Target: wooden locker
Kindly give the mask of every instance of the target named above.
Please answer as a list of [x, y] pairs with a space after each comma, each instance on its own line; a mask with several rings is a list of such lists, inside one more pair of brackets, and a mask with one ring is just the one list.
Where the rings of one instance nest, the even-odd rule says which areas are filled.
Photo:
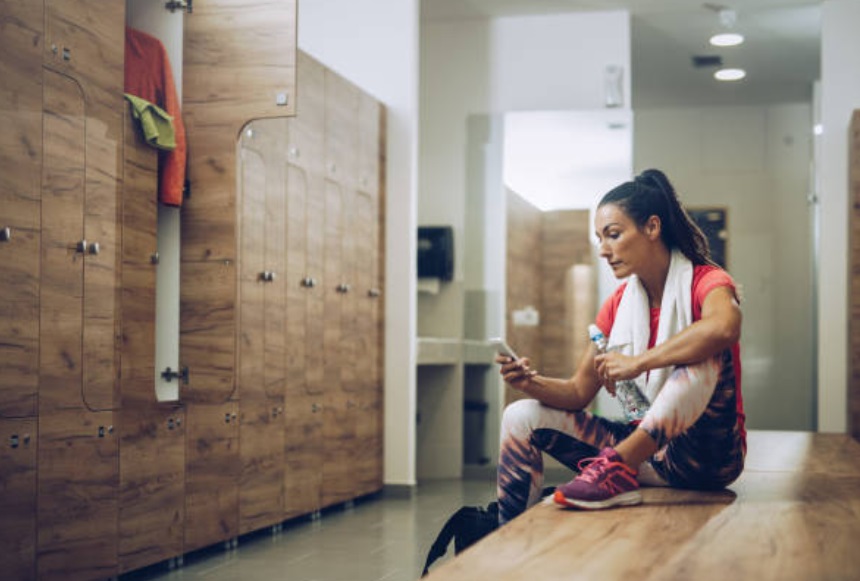
[[184, 551], [189, 552], [223, 541], [231, 540], [238, 536], [239, 428], [238, 403], [227, 402], [221, 405], [209, 404], [190, 405], [186, 409], [186, 494], [184, 540]]
[[324, 388], [323, 347], [323, 305], [321, 280], [322, 272], [322, 221], [324, 217], [324, 201], [321, 194], [324, 182], [324, 141], [321, 129], [324, 121], [324, 66], [300, 51], [298, 55], [297, 80], [299, 88], [298, 116], [287, 120], [288, 156], [286, 183], [287, 267], [287, 331], [286, 352], [287, 374], [285, 407], [284, 460], [285, 519], [317, 511], [320, 507], [322, 436], [322, 396]]
[[382, 221], [380, 152], [384, 143], [382, 122], [384, 118], [381, 104], [364, 93], [359, 102], [358, 193], [357, 197], [356, 224], [358, 229], [358, 245], [356, 274], [358, 306], [357, 337], [358, 341], [357, 370], [359, 381], [359, 413], [356, 429], [357, 448], [356, 463], [357, 494], [362, 495], [381, 490], [383, 485], [383, 444], [382, 357], [381, 262], [384, 256], [381, 233]]
[[119, 532], [118, 537], [119, 573], [123, 573], [183, 554], [184, 488], [184, 411], [175, 403], [158, 403], [155, 393], [155, 300], [156, 266], [153, 256], [157, 251], [157, 151], [143, 142], [128, 114], [125, 124], [122, 224], [123, 231], [121, 302], [122, 336], [121, 359], [121, 409], [118, 422], [120, 450], [119, 489]]
[[[86, 241], [83, 264], [83, 325], [82, 395], [86, 406], [93, 410], [116, 409], [118, 401], [118, 320], [119, 288], [117, 282], [120, 236], [118, 216], [121, 191], [122, 150], [124, 105], [122, 96], [124, 51], [125, 7], [122, 3], [106, 3], [95, 0], [46, 0], [46, 40], [44, 48], [44, 63], [51, 74], [65, 79], [63, 90], [68, 97], [79, 101], [84, 105], [82, 139], [70, 147], [81, 147], [77, 154], [83, 156], [79, 178], [83, 184], [84, 214], [82, 233], [75, 243]], [[45, 132], [46, 140], [57, 125], [48, 126], [46, 118]], [[46, 100], [48, 91], [58, 88], [45, 86]], [[55, 109], [56, 101], [45, 106]]]
[[0, 523], [0, 542], [4, 548], [0, 553], [0, 568], [5, 578], [26, 581], [35, 579], [36, 525], [37, 424], [34, 418], [18, 419], [0, 418], [0, 514], [4, 515]]
[[[252, 119], [287, 116], [295, 113], [295, 42], [296, 0], [252, 2], [248, 0], [212, 0], [199, 5], [184, 19], [183, 110], [189, 145], [188, 168], [191, 194], [184, 204], [182, 215], [182, 296], [181, 349], [183, 361], [192, 372], [185, 399], [192, 402], [222, 403], [233, 397], [235, 385], [235, 316], [237, 240], [237, 139], [242, 128]], [[195, 276], [198, 269], [207, 270], [210, 277], [217, 272], [198, 266], [211, 263], [222, 264], [225, 281], [218, 281], [216, 289], [204, 289]]]
[[283, 521], [283, 484], [284, 425], [286, 312], [285, 279], [285, 205], [286, 119], [268, 119], [249, 123], [240, 134], [239, 300], [238, 373], [238, 392], [241, 396], [240, 453], [242, 468], [239, 489], [239, 531], [244, 534]]
[[40, 412], [38, 431], [38, 460], [37, 577], [41, 580], [84, 581], [115, 576], [117, 572], [117, 533], [118, 442], [112, 411], [94, 412], [80, 408]]
[[[0, 262], [4, 267], [3, 283], [0, 287], [0, 418], [36, 416], [37, 409], [39, 312], [40, 199], [42, 151], [42, 79], [41, 72], [44, 19], [44, 6], [42, 2], [17, 0], [3, 3], [5, 17], [0, 42], [0, 123], [4, 129], [0, 136]], [[0, 532], [5, 533], [7, 524], [0, 521]], [[5, 473], [0, 465], [0, 479]]]
[[[183, 396], [187, 404], [186, 551], [235, 537], [239, 530], [239, 478], [242, 473], [238, 424], [240, 387], [236, 340], [239, 333], [240, 253], [237, 139], [250, 120], [294, 115], [295, 109], [296, 0], [252, 2], [245, 0], [211, 0], [198, 5], [184, 19], [183, 110], [188, 139], [188, 177], [192, 186], [182, 212], [180, 351], [191, 375]], [[225, 424], [224, 414], [237, 417]]]
[[356, 389], [356, 344], [354, 287], [356, 244], [354, 217], [358, 162], [358, 108], [360, 92], [356, 87], [332, 71], [325, 71], [325, 113], [324, 126], [326, 167], [325, 196], [324, 297], [325, 383], [326, 387], [323, 430], [324, 450], [321, 504], [327, 506], [354, 498], [354, 464], [356, 452], [356, 424], [358, 413], [358, 403], [354, 393]]
[[[110, 303], [116, 291], [114, 256], [116, 252], [115, 237], [102, 238], [106, 245], [95, 254], [90, 242], [84, 242], [89, 221], [100, 222], [90, 210], [89, 189], [103, 186], [88, 175], [99, 170], [89, 165], [88, 152], [99, 149], [107, 135], [93, 135], [89, 128], [102, 120], [89, 117], [98, 110], [87, 107], [86, 94], [81, 84], [71, 77], [45, 69], [44, 76], [44, 168], [43, 173], [40, 316], [42, 329], [51, 330], [40, 338], [39, 459], [38, 486], [38, 577], [44, 579], [85, 579], [116, 574], [118, 452], [111, 411], [97, 412], [87, 407], [89, 393], [97, 395], [91, 401], [114, 407], [115, 351], [113, 344], [106, 347], [100, 337], [109, 330], [112, 339], [117, 319], [112, 307], [103, 312], [90, 306], [88, 292]], [[91, 274], [102, 268], [104, 273]], [[101, 142], [91, 148], [92, 141]]]

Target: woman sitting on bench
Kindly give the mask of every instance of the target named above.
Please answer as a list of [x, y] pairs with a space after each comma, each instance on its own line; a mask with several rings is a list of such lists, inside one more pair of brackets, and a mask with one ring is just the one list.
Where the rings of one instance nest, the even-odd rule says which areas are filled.
[[[630, 182], [618, 186], [603, 197], [594, 215], [600, 256], [607, 261], [617, 279], [627, 279], [602, 305], [595, 323], [609, 343], [603, 352], [593, 343], [570, 379], [544, 377], [530, 367], [529, 358], [496, 357], [506, 383], [533, 398], [516, 401], [504, 410], [498, 473], [499, 522], [504, 524], [538, 501], [543, 484], [543, 451], [580, 473], [570, 482], [555, 489], [554, 500], [559, 506], [592, 509], [641, 503], [640, 484], [699, 489], [719, 489], [733, 482], [743, 469], [746, 446], [742, 400], [739, 347], [741, 316], [737, 292], [732, 278], [711, 260], [706, 238], [681, 205], [669, 180], [658, 170], [647, 170]], [[638, 388], [645, 397], [641, 418], [618, 422], [585, 411], [602, 386], [615, 395], [617, 385], [619, 392]]]

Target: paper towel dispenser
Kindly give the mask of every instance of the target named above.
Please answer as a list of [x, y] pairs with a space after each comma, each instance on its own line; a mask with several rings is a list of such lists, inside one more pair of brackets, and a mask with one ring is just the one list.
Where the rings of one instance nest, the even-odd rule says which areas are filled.
[[452, 226], [420, 226], [418, 230], [417, 255], [418, 278], [436, 278], [446, 281], [453, 280], [454, 260], [454, 253], [453, 230]]

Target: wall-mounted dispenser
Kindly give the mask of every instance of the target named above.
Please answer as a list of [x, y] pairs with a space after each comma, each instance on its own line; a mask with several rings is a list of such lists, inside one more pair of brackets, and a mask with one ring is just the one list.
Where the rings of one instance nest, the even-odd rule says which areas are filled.
[[445, 281], [453, 280], [454, 262], [454, 251], [453, 230], [452, 226], [420, 226], [418, 230], [417, 253], [417, 269], [419, 278], [435, 278]]

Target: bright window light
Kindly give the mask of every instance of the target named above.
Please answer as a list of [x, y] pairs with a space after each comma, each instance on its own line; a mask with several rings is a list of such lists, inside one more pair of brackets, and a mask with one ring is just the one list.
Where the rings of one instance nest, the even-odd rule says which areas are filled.
[[734, 81], [742, 79], [746, 76], [746, 72], [742, 69], [732, 68], [728, 68], [719, 70], [714, 73], [714, 78], [721, 81]]
[[709, 41], [711, 45], [722, 47], [736, 46], [741, 44], [745, 41], [743, 35], [736, 33], [723, 33], [712, 36]]

